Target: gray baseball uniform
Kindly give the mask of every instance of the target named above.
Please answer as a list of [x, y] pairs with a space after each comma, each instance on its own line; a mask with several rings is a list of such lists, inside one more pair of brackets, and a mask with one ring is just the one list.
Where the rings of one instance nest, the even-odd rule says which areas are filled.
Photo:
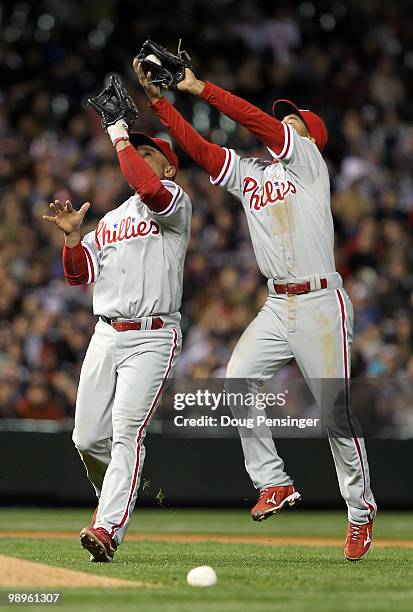
[[[334, 231], [330, 205], [330, 187], [327, 167], [315, 144], [307, 138], [300, 137], [289, 125], [284, 124], [285, 145], [279, 156], [270, 150], [274, 162], [251, 158], [242, 158], [233, 151], [226, 149], [226, 158], [221, 173], [210, 182], [223, 187], [240, 200], [245, 210], [254, 250], [260, 270], [268, 280], [269, 294], [264, 307], [242, 335], [231, 357], [226, 377], [267, 380], [294, 357], [322, 409], [320, 379], [339, 379], [343, 381], [345, 404], [343, 408], [350, 435], [342, 437], [330, 428], [330, 441], [342, 496], [347, 503], [349, 520], [355, 523], [365, 523], [377, 510], [371, 490], [364, 440], [357, 434], [357, 423], [352, 419], [348, 402], [348, 382], [350, 374], [350, 350], [353, 326], [353, 309], [348, 296], [342, 287], [342, 279], [335, 269], [334, 256]], [[269, 429], [261, 427], [255, 431], [240, 432], [247, 470], [255, 486], [260, 489], [270, 486], [291, 484], [293, 480], [285, 473], [283, 461], [278, 455]], [[297, 295], [277, 294], [274, 290], [274, 283], [310, 283], [311, 292]], [[328, 288], [321, 288], [321, 279], [326, 279]]]
[[[145, 455], [144, 440], [147, 425], [155, 409], [167, 379], [172, 373], [181, 348], [180, 313], [184, 260], [190, 235], [191, 215], [191, 203], [189, 197], [174, 182], [163, 180], [163, 184], [174, 196], [167, 210], [158, 214], [151, 211], [136, 194], [117, 208], [107, 213], [99, 223], [95, 231], [86, 235], [82, 242], [87, 250], [90, 282], [94, 282], [93, 307], [95, 315], [118, 320], [139, 320], [142, 326], [140, 330], [117, 331], [100, 317], [82, 365], [77, 398], [73, 439], [84, 463], [99, 500], [97, 518], [94, 526], [104, 528], [119, 545], [124, 537], [135, 502]], [[163, 328], [151, 329], [154, 317], [162, 318]]]

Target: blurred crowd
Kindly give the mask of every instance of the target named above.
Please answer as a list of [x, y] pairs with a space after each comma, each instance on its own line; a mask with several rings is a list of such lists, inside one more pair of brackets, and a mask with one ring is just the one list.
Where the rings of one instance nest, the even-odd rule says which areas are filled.
[[[355, 308], [355, 334], [352, 357], [353, 375], [402, 381], [413, 376], [412, 340], [413, 272], [413, 109], [411, 105], [413, 82], [413, 21], [401, 2], [360, 1], [258, 2], [226, 0], [180, 0], [172, 4], [155, 0], [146, 8], [133, 2], [54, 0], [7, 3], [1, 15], [0, 71], [0, 267], [3, 287], [0, 293], [0, 416], [54, 419], [72, 418], [81, 362], [96, 321], [91, 312], [91, 287], [68, 287], [63, 280], [61, 260], [62, 232], [41, 220], [51, 200], [70, 198], [76, 207], [88, 199], [92, 204], [85, 221], [84, 233], [94, 228], [100, 217], [132, 194], [120, 174], [112, 147], [93, 112], [83, 107], [86, 96], [101, 89], [112, 71], [121, 74], [142, 113], [141, 128], [154, 135], [164, 135], [163, 128], [149, 109], [132, 72], [131, 61], [148, 34], [174, 51], [180, 37], [190, 53], [196, 73], [244, 97], [269, 112], [274, 98], [287, 97], [322, 114], [328, 125], [330, 138], [325, 155], [331, 173], [333, 210], [336, 232], [336, 263]], [[192, 198], [194, 208], [192, 234], [185, 270], [183, 306], [184, 349], [176, 373], [180, 376], [204, 378], [223, 375], [233, 346], [266, 298], [266, 285], [256, 266], [242, 209], [237, 201], [217, 187], [178, 150], [183, 163], [178, 181]], [[194, 97], [167, 93], [171, 100], [204, 136], [244, 154], [268, 157], [264, 148], [244, 130]], [[381, 407], [383, 423], [396, 425], [413, 435], [413, 422], [396, 390]], [[299, 375], [293, 364], [290, 376]]]

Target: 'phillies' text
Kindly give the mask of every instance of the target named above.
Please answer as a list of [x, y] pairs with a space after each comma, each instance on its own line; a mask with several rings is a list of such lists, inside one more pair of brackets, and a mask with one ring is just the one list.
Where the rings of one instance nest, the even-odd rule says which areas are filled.
[[95, 239], [98, 250], [101, 250], [102, 246], [113, 243], [136, 238], [143, 237], [150, 235], [158, 235], [160, 232], [160, 227], [155, 221], [151, 220], [148, 221], [144, 220], [137, 221], [137, 224], [132, 224], [132, 218], [129, 216], [120, 221], [115, 229], [110, 229], [105, 221], [100, 221], [95, 231]]
[[273, 182], [268, 180], [264, 182], [261, 189], [257, 180], [252, 177], [247, 176], [244, 179], [243, 195], [248, 197], [247, 194], [249, 194], [249, 209], [259, 210], [264, 207], [284, 200], [289, 193], [296, 194], [297, 192], [295, 185], [290, 181], [277, 181]]

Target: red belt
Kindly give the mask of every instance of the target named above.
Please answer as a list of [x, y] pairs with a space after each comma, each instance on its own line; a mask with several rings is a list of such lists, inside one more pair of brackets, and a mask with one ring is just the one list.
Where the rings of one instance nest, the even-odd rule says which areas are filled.
[[[131, 330], [142, 330], [142, 325], [140, 321], [120, 321], [102, 316], [100, 318], [105, 322], [113, 327], [117, 331], [121, 332]], [[158, 318], [152, 318], [152, 322], [149, 329], [151, 330], [160, 329], [164, 327], [164, 323], [161, 318], [157, 317]]]
[[[304, 294], [308, 293], [312, 291], [310, 281], [299, 283], [293, 283], [279, 284], [274, 282], [273, 285], [275, 293], [280, 294]], [[320, 289], [326, 289], [328, 285], [326, 278], [320, 278]]]

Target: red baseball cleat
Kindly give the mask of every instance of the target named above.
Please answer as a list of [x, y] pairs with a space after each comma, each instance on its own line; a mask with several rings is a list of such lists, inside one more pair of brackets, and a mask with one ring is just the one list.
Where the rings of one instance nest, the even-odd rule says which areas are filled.
[[251, 513], [252, 519], [255, 521], [261, 521], [267, 518], [271, 515], [281, 510], [284, 506], [286, 504], [293, 506], [301, 501], [301, 496], [295, 489], [293, 485], [286, 486], [280, 486], [268, 487], [261, 491], [256, 505], [252, 508]]
[[89, 551], [91, 554], [91, 561], [96, 562], [112, 562], [117, 546], [113, 539], [110, 536], [103, 528], [93, 528], [88, 526], [83, 528], [80, 534], [80, 539], [82, 547]]
[[347, 560], [354, 561], [358, 561], [367, 555], [372, 546], [373, 518], [368, 523], [360, 525], [350, 522], [348, 524], [347, 534], [344, 551], [344, 554]]

